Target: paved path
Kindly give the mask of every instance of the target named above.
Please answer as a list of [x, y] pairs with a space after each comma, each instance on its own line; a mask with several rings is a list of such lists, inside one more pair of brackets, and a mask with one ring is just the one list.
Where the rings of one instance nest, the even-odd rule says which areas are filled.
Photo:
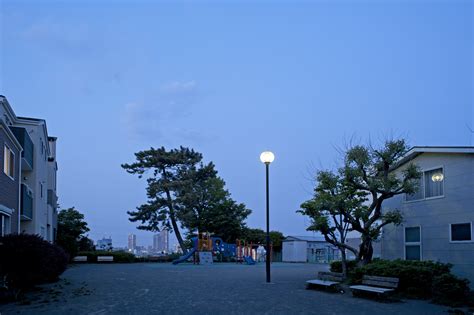
[[181, 265], [142, 263], [138, 264], [111, 264], [103, 265], [93, 264], [74, 266], [65, 272], [60, 282], [44, 287], [43, 291], [30, 295], [31, 305], [8, 304], [0, 307], [0, 314], [103, 314], [273, 314], [384, 314], [447, 314], [448, 308], [435, 305], [422, 301], [407, 301], [396, 303], [384, 303], [352, 297], [350, 293], [342, 294], [335, 294], [305, 289], [305, 280], [313, 278], [317, 271], [328, 269], [325, 265], [276, 263], [272, 265], [273, 284], [265, 284], [265, 268], [263, 264], [252, 266], [232, 264], [217, 264], [210, 266], [195, 266], [188, 264]]

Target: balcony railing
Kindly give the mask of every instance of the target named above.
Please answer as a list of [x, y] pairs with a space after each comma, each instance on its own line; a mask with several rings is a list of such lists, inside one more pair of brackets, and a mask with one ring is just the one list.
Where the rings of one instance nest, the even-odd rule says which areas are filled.
[[21, 184], [21, 197], [20, 206], [21, 212], [20, 210], [21, 218], [24, 220], [31, 220], [33, 217], [33, 195], [31, 191], [25, 184]]
[[21, 127], [15, 127], [11, 126], [10, 128], [13, 133], [21, 145], [23, 149], [22, 156], [23, 160], [22, 161], [22, 170], [32, 170], [33, 168], [34, 145], [26, 129]]
[[47, 194], [47, 203], [54, 208], [57, 208], [57, 199], [58, 199], [56, 194], [54, 190], [50, 189], [48, 189]]

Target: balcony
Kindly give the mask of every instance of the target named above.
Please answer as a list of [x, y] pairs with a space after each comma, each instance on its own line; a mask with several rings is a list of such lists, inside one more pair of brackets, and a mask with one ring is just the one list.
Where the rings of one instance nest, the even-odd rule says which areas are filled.
[[48, 205], [49, 205], [54, 208], [57, 208], [57, 201], [58, 199], [56, 194], [54, 190], [50, 189], [48, 189], [47, 194], [47, 201]]
[[21, 127], [15, 127], [11, 126], [10, 128], [13, 133], [21, 145], [23, 149], [22, 156], [22, 170], [30, 171], [33, 170], [33, 163], [34, 145], [26, 129]]
[[31, 191], [25, 184], [21, 184], [21, 192], [20, 209], [21, 219], [24, 220], [32, 220], [33, 216], [33, 195]]

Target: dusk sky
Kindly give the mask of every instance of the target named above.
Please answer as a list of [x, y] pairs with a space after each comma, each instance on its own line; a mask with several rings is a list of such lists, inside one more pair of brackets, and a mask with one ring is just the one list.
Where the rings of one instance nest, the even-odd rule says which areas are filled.
[[58, 195], [61, 208], [74, 206], [84, 214], [91, 229], [89, 235], [94, 240], [111, 235], [115, 246], [125, 246], [128, 233], [136, 233], [139, 246], [152, 244], [152, 232], [137, 231], [126, 212], [145, 202], [145, 182], [123, 171], [120, 163], [132, 162], [136, 151], [159, 146], [170, 148], [189, 146], [202, 153], [206, 161], [213, 161], [235, 199], [253, 210], [247, 226], [263, 228], [265, 221], [265, 169], [258, 157], [263, 150], [272, 150], [277, 158], [271, 166], [271, 229], [281, 231], [286, 235], [312, 235], [306, 229], [309, 221], [295, 212], [301, 203], [311, 197], [313, 183], [311, 179], [316, 169], [337, 167], [341, 157], [337, 150], [352, 138], [377, 143], [389, 136], [406, 137], [411, 145], [473, 145], [474, 108], [474, 6], [472, 1], [240, 1], [195, 1], [4, 1], [0, 2], [0, 94], [6, 96], [17, 115], [46, 118], [49, 133], [58, 137]]

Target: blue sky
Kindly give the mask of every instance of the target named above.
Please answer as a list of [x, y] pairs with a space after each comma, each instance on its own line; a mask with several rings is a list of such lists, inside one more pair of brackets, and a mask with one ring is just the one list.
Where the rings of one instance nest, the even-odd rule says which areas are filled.
[[125, 246], [127, 233], [137, 233], [139, 245], [151, 245], [152, 233], [135, 230], [126, 213], [145, 200], [144, 183], [123, 171], [119, 164], [132, 161], [134, 151], [163, 145], [169, 148], [185, 145], [202, 152], [207, 161], [213, 160], [234, 198], [254, 210], [247, 223], [253, 227], [264, 227], [264, 167], [259, 161], [259, 152], [269, 149], [275, 152], [276, 160], [271, 166], [272, 228], [292, 235], [304, 235], [308, 220], [295, 213], [301, 203], [311, 196], [311, 176], [317, 168], [334, 168], [341, 159], [337, 150], [352, 138], [377, 142], [388, 136], [406, 137], [412, 145], [474, 145], [468, 126], [474, 129], [473, 60], [474, 7], [472, 1], [240, 1], [221, 2], [83, 1], [3, 1], [0, 5], [0, 94], [5, 95], [18, 115], [46, 118], [50, 134], [58, 136], [59, 194], [61, 207], [75, 206], [85, 214], [94, 240], [111, 234], [116, 246]]

